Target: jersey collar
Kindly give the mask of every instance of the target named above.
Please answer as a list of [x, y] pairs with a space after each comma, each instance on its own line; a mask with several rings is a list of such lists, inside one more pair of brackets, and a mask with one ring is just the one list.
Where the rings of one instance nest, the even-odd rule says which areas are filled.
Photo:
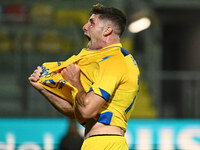
[[78, 56], [82, 56], [94, 53], [103, 51], [111, 48], [118, 47], [122, 47], [122, 44], [120, 43], [115, 43], [117, 44], [113, 44], [98, 50], [93, 50], [85, 48], [81, 49], [83, 50], [78, 54]]
[[102, 50], [105, 49], [112, 47], [122, 47], [122, 44], [120, 43], [115, 43], [117, 44], [113, 44], [106, 47], [102, 48]]
[[122, 44], [120, 43], [115, 43], [117, 44], [112, 44], [108, 46], [101, 49], [95, 50], [90, 49], [86, 48], [84, 48], [81, 50], [92, 51], [92, 52], [104, 50], [112, 47], [122, 47]]

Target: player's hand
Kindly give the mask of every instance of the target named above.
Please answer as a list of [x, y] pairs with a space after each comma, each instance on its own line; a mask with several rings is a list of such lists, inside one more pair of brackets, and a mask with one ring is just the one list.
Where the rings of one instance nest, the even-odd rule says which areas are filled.
[[62, 77], [72, 85], [75, 87], [78, 87], [80, 83], [80, 69], [77, 64], [70, 64], [70, 65], [66, 67], [63, 69], [62, 69], [61, 73]]
[[44, 89], [39, 83], [36, 82], [39, 80], [42, 73], [42, 69], [39, 65], [37, 68], [31, 75], [28, 79], [31, 85], [35, 88], [40, 91]]

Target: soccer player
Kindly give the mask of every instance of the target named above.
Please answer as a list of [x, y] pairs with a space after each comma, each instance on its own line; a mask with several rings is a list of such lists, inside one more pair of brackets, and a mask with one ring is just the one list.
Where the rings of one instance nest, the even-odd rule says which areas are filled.
[[[139, 88], [139, 70], [135, 61], [131, 54], [124, 50], [120, 42], [120, 38], [126, 26], [126, 16], [119, 10], [112, 7], [107, 7], [100, 4], [95, 4], [91, 10], [91, 16], [88, 21], [83, 27], [84, 34], [89, 40], [86, 51], [95, 53], [102, 52], [108, 55], [102, 55], [101, 59], [95, 60], [96, 65], [99, 66], [97, 70], [92, 70], [88, 66], [88, 72], [93, 72], [93, 82], [90, 86], [90, 88], [87, 92], [80, 80], [80, 75], [81, 71], [79, 66], [75, 63], [69, 65], [61, 71], [62, 77], [78, 90], [75, 101], [75, 108], [74, 110], [72, 104], [42, 87], [37, 81], [38, 81], [42, 72], [41, 67], [38, 67], [29, 78], [30, 83], [34, 87], [47, 98], [52, 105], [59, 111], [70, 118], [74, 118], [75, 112], [80, 115], [83, 120], [85, 120], [84, 127], [85, 125], [85, 139], [81, 149], [84, 150], [102, 150], [106, 149], [113, 150], [127, 150], [128, 146], [124, 136], [126, 131], [127, 123], [131, 113]], [[101, 53], [98, 54], [101, 56]]]

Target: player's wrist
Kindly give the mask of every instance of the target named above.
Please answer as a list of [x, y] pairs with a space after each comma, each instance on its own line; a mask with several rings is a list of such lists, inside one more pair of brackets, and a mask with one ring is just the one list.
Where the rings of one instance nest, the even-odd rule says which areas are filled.
[[48, 92], [45, 88], [41, 86], [38, 90], [40, 93], [45, 94]]

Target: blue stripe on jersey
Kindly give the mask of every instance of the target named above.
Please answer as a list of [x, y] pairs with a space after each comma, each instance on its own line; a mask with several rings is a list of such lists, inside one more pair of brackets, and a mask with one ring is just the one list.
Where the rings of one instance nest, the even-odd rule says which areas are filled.
[[45, 80], [43, 83], [45, 83], [43, 84], [47, 83], [48, 80]]
[[103, 98], [106, 100], [107, 103], [110, 97], [110, 94], [104, 90], [100, 88], [99, 88]]
[[[104, 90], [100, 88], [99, 89], [101, 93], [101, 95], [106, 101], [107, 103], [110, 97], [110, 94]], [[93, 88], [91, 86], [89, 90], [87, 93], [91, 92], [92, 90], [93, 92]]]
[[100, 61], [98, 62], [101, 62], [107, 59], [112, 56], [114, 55], [109, 55], [111, 56], [107, 56], [101, 59], [103, 60]]
[[49, 81], [50, 83], [55, 85], [56, 84], [53, 79], [50, 79]]
[[111, 121], [113, 114], [112, 112], [106, 112], [101, 114], [100, 115], [100, 116], [97, 121], [98, 122], [109, 125]]
[[131, 104], [125, 111], [127, 114], [128, 112], [132, 107], [136, 98], [136, 96], [135, 96], [132, 103]]
[[88, 93], [94, 90], [93, 89], [91, 86], [89, 90], [87, 93]]
[[62, 65], [61, 64], [60, 61], [57, 61], [58, 66]]
[[126, 56], [130, 54], [130, 53], [126, 51], [126, 50], [121, 47], [121, 51], [124, 56]]

